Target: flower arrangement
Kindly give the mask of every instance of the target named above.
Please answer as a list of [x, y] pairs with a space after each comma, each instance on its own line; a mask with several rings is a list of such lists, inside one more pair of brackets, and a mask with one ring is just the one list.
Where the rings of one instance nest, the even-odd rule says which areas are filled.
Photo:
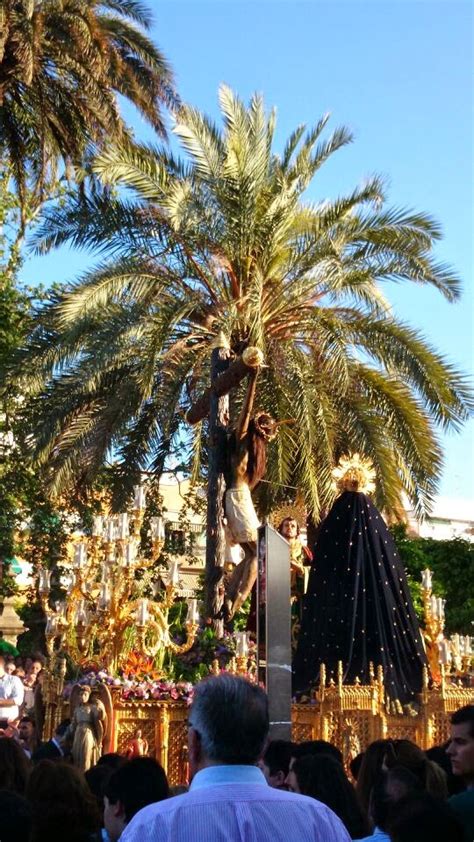
[[68, 682], [64, 688], [64, 697], [69, 698], [74, 684], [87, 684], [93, 688], [100, 684], [104, 684], [111, 688], [118, 688], [121, 698], [128, 700], [159, 700], [184, 701], [189, 704], [192, 700], [193, 690], [193, 685], [189, 682], [160, 679], [150, 676], [134, 677], [125, 675], [113, 676], [104, 669], [98, 670], [93, 669], [79, 675], [76, 680]]
[[[236, 654], [236, 638], [228, 633], [222, 638], [218, 638], [209, 626], [199, 630], [192, 648], [184, 654], [173, 656], [169, 659], [165, 674], [157, 666], [153, 658], [136, 651], [129, 652], [127, 662], [117, 675], [111, 674], [96, 660], [81, 664], [80, 672], [65, 685], [64, 694], [67, 699], [75, 683], [91, 685], [105, 684], [112, 688], [116, 688], [122, 698], [128, 700], [166, 700], [192, 702], [193, 685], [216, 669], [223, 671], [230, 667]], [[249, 679], [255, 680], [249, 673]]]

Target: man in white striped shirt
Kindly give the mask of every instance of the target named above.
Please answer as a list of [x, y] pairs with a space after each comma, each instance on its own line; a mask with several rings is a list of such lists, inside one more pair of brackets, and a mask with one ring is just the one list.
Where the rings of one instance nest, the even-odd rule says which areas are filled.
[[191, 784], [189, 792], [144, 808], [131, 821], [120, 838], [120, 842], [351, 842], [341, 822], [329, 808], [312, 798], [271, 788], [256, 764], [262, 752], [268, 731], [268, 706], [266, 693], [259, 687], [229, 673], [203, 680], [196, 688], [188, 724], [188, 737]]

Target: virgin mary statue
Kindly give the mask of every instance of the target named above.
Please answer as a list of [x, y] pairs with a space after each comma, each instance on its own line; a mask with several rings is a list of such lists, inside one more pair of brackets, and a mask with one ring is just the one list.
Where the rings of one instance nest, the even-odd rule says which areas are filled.
[[368, 462], [355, 455], [342, 461], [336, 472], [340, 493], [320, 528], [314, 551], [314, 560], [303, 605], [302, 623], [293, 665], [294, 690], [297, 695], [307, 692], [318, 680], [321, 665], [325, 664], [327, 674], [336, 674], [338, 662], [342, 662], [344, 682], [353, 683], [357, 677], [363, 684], [370, 681], [370, 665], [383, 667], [385, 689], [388, 701], [397, 706], [410, 703], [421, 690], [423, 667], [426, 663], [426, 656], [403, 565], [399, 557], [392, 537], [381, 515], [369, 497], [373, 484]]

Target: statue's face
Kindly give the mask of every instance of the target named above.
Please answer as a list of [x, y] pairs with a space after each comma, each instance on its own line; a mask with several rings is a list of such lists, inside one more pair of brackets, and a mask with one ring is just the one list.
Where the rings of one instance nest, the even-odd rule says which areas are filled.
[[277, 426], [275, 421], [272, 416], [266, 413], [259, 413], [255, 418], [255, 424], [258, 431], [266, 440], [271, 440], [277, 435]]
[[136, 732], [136, 736], [137, 738], [141, 738], [142, 737], [142, 733], [141, 729], [138, 729]]
[[298, 533], [298, 525], [296, 519], [288, 518], [283, 521], [281, 528], [281, 534], [287, 539], [293, 538], [297, 537]]
[[83, 703], [89, 702], [88, 701], [90, 697], [90, 691], [87, 689], [83, 689], [81, 692], [81, 696], [80, 696], [82, 704]]

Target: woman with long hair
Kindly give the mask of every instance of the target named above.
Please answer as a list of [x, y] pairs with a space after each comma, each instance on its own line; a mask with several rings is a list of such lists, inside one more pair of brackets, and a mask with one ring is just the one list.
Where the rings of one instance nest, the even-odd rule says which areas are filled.
[[26, 791], [27, 798], [31, 805], [33, 814], [33, 826], [31, 842], [62, 842], [66, 837], [69, 842], [100, 842], [100, 817], [95, 800], [81, 772], [72, 766], [61, 762], [42, 760], [35, 766], [29, 778]]
[[424, 751], [411, 741], [406, 739], [388, 740], [387, 742], [383, 765], [388, 770], [392, 769], [397, 766], [401, 766], [409, 770], [419, 781], [423, 789], [432, 796], [445, 801], [448, 797], [447, 776], [439, 766], [428, 758]]
[[292, 765], [287, 777], [287, 784], [289, 789], [316, 799], [327, 805], [340, 819], [345, 826], [351, 838], [356, 839], [364, 836], [367, 831], [367, 825], [353, 787], [347, 778], [342, 765], [330, 756], [322, 754], [304, 756], [293, 760]]
[[356, 788], [356, 793], [364, 815], [368, 818], [371, 793], [375, 782], [380, 776], [383, 768], [387, 747], [390, 741], [385, 739], [381, 739], [372, 742], [367, 748], [364, 753], [357, 779]]

